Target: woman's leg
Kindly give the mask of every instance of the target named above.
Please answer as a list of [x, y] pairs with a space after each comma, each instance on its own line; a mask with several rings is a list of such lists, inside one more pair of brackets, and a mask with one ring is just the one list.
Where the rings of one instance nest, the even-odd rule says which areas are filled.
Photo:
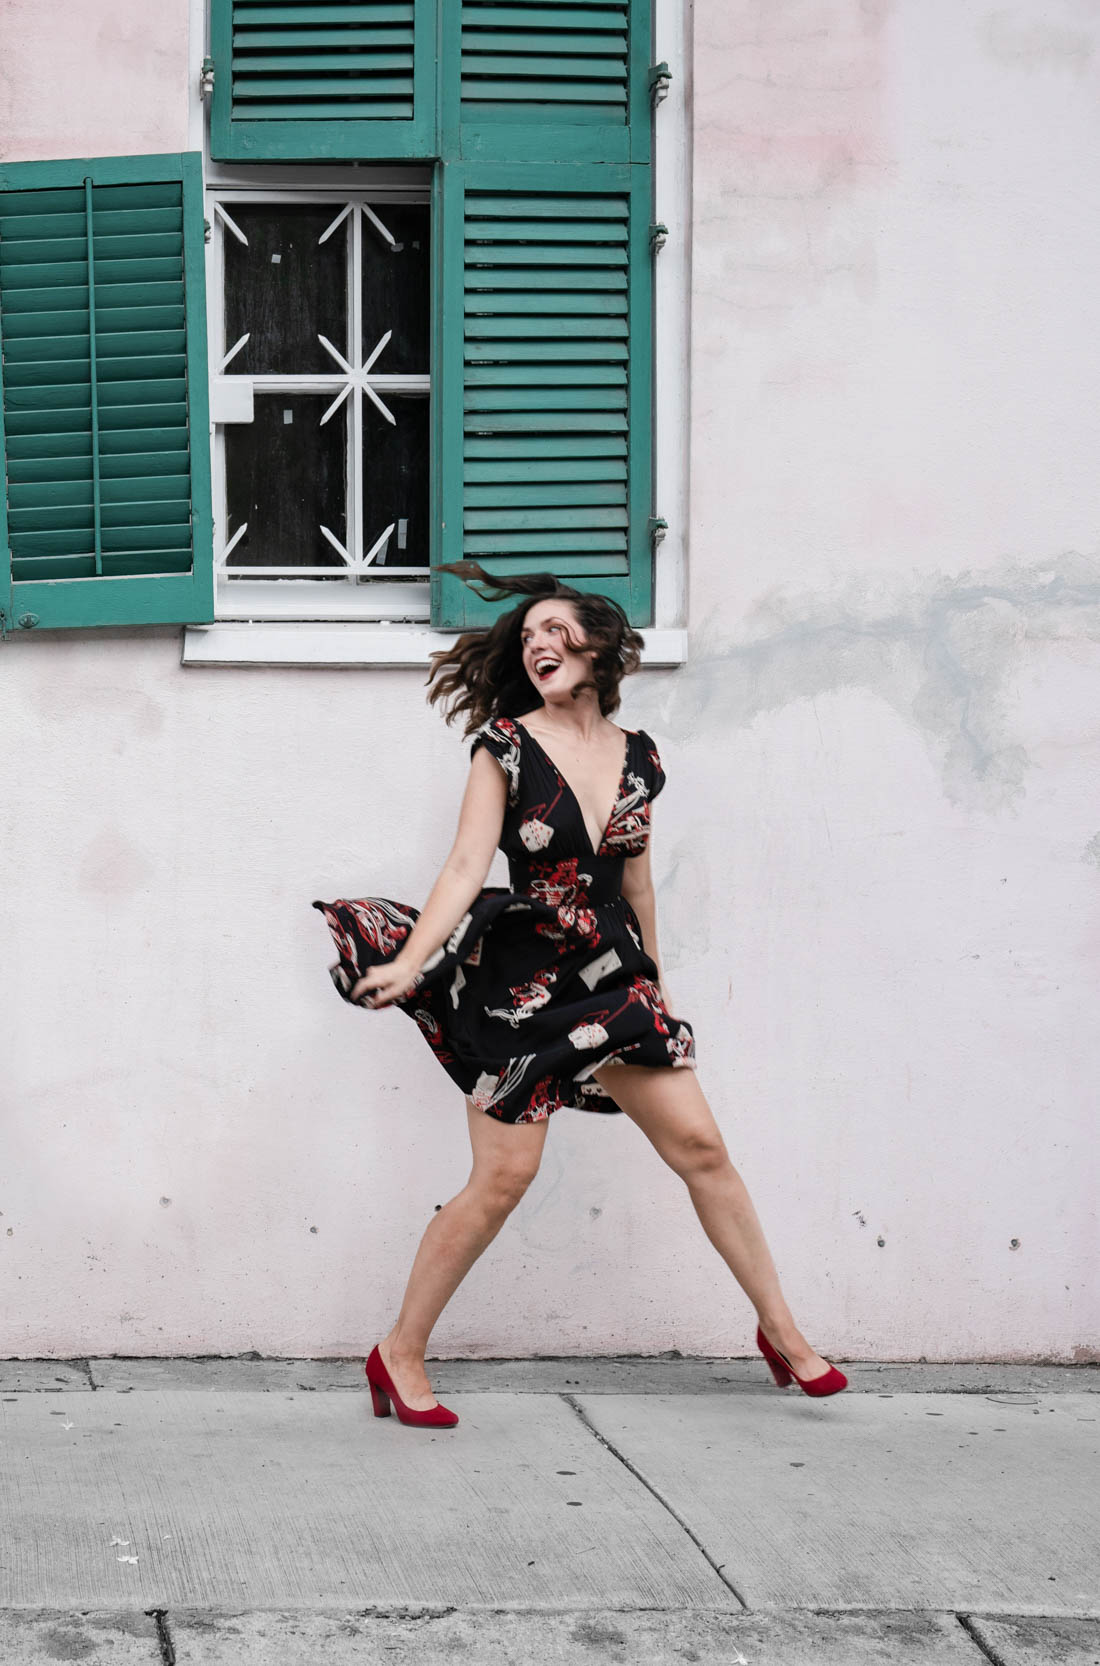
[[607, 1064], [596, 1069], [595, 1077], [620, 1107], [641, 1128], [665, 1162], [683, 1179], [705, 1232], [752, 1302], [765, 1335], [789, 1360], [799, 1376], [808, 1380], [826, 1373], [829, 1364], [812, 1349], [798, 1329], [782, 1293], [776, 1269], [748, 1191], [732, 1162], [717, 1124], [693, 1069], [656, 1068], [626, 1064]]
[[423, 1364], [429, 1336], [442, 1310], [470, 1268], [490, 1243], [525, 1192], [538, 1169], [549, 1124], [548, 1120], [529, 1124], [505, 1124], [480, 1109], [467, 1096], [466, 1105], [473, 1156], [472, 1172], [466, 1186], [436, 1212], [425, 1230], [411, 1270], [402, 1306], [395, 1324], [378, 1348], [403, 1400], [414, 1409], [424, 1410], [436, 1404]]

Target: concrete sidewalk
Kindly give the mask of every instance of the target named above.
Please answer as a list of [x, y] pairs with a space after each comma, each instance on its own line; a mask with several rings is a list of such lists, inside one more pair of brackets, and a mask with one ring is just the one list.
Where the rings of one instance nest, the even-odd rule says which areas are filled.
[[659, 1359], [433, 1363], [433, 1388], [462, 1418], [455, 1430], [423, 1431], [372, 1418], [360, 1361], [183, 1360], [0, 1362], [0, 1666], [57, 1660], [209, 1666], [370, 1662], [623, 1662], [827, 1666], [902, 1661], [918, 1666], [1096, 1666], [1100, 1659], [1100, 1368], [846, 1365], [853, 1388], [823, 1403], [774, 1389], [762, 1361]]

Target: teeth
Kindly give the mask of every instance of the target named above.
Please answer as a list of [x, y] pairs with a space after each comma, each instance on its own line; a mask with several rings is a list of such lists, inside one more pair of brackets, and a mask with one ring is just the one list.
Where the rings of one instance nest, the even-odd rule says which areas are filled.
[[536, 671], [540, 676], [547, 668], [552, 668], [556, 669], [560, 662], [556, 661], [544, 660], [536, 664]]

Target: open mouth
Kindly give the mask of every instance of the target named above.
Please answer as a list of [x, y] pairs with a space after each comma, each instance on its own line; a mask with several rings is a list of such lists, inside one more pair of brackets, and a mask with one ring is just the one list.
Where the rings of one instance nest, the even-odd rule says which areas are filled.
[[535, 667], [536, 675], [540, 681], [545, 681], [560, 667], [561, 661], [546, 657], [536, 662]]

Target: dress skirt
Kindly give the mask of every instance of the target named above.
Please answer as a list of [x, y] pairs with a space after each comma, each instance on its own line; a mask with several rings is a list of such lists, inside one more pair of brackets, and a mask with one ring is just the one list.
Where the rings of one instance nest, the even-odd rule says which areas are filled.
[[[645, 731], [625, 731], [624, 762], [615, 803], [598, 849], [594, 849], [575, 795], [534, 736], [515, 718], [488, 719], [472, 736], [471, 753], [484, 744], [504, 770], [509, 794], [499, 845], [508, 858], [509, 886], [483, 888], [443, 945], [424, 963], [408, 993], [393, 1003], [414, 1020], [442, 1068], [479, 1109], [509, 1123], [541, 1121], [562, 1107], [616, 1114], [620, 1108], [592, 1073], [603, 1064], [626, 1063], [663, 1068], [696, 1068], [693, 1027], [670, 1014], [660, 996], [657, 967], [644, 949], [639, 921], [621, 888], [625, 859], [645, 850], [650, 834], [650, 806], [665, 780], [655, 745]], [[417, 909], [398, 900], [371, 897], [314, 902], [329, 927], [339, 957], [329, 974], [343, 999], [369, 968], [396, 959], [419, 916]], [[373, 1007], [369, 991], [356, 1004]]]

